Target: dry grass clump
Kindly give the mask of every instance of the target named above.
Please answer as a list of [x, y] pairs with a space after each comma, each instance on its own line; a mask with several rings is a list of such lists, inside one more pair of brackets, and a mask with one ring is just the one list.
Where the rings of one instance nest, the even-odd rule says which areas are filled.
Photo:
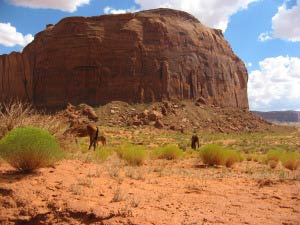
[[181, 149], [176, 145], [169, 144], [164, 146], [155, 148], [152, 153], [152, 158], [157, 159], [162, 159], [173, 160], [178, 159], [182, 157], [184, 153], [183, 153], [182, 149]]
[[269, 160], [268, 165], [271, 166], [269, 167], [273, 169], [277, 167], [278, 163], [278, 161], [274, 160]]
[[144, 162], [147, 156], [147, 154], [143, 146], [139, 146], [130, 144], [124, 144], [115, 149], [119, 157], [127, 161], [129, 165], [138, 166], [142, 165]]
[[126, 198], [126, 194], [119, 188], [118, 187], [115, 191], [112, 199], [111, 202], [120, 202], [125, 200]]
[[259, 162], [261, 160], [261, 156], [257, 154], [244, 154], [244, 158], [248, 161], [250, 161]]
[[212, 166], [213, 165], [225, 165], [226, 167], [230, 167], [237, 162], [240, 162], [242, 159], [241, 155], [237, 152], [231, 149], [225, 148], [219, 145], [213, 144], [208, 144], [200, 149], [200, 157], [203, 161], [204, 163]]
[[29, 117], [34, 114], [34, 110], [30, 104], [19, 102], [21, 101], [15, 101], [17, 102], [3, 103], [0, 106], [0, 133], [1, 137], [5, 136], [8, 132], [17, 127], [25, 125], [25, 120]]
[[25, 127], [23, 128], [17, 128], [9, 132], [5, 137], [1, 139], [0, 144], [0, 153], [1, 157], [18, 170], [24, 172], [31, 172], [37, 169], [50, 165], [62, 157], [62, 153], [56, 140], [49, 132], [38, 128], [32, 127]]
[[65, 125], [61, 119], [54, 115], [47, 115], [43, 113], [36, 111], [30, 103], [24, 103], [20, 101], [15, 101], [8, 103], [4, 103], [0, 105], [0, 137], [4, 137], [7, 133], [15, 128], [28, 126], [37, 127], [47, 131], [57, 139], [61, 146], [64, 148], [71, 143], [67, 142], [71, 139], [65, 137], [64, 133], [65, 129]]

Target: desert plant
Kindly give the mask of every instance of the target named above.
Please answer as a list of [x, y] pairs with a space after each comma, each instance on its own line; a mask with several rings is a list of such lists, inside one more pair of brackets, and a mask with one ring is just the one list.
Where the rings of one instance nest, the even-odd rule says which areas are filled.
[[152, 158], [164, 159], [171, 160], [178, 159], [182, 157], [183, 156], [183, 152], [178, 146], [169, 144], [164, 146], [155, 148], [152, 153]]
[[272, 169], [276, 168], [276, 167], [278, 163], [278, 161], [274, 160], [269, 160], [268, 163], [271, 169], [272, 167]]
[[0, 106], [0, 132], [1, 137], [5, 136], [7, 133], [16, 127], [21, 126], [25, 123], [26, 118], [30, 117], [29, 116], [34, 114], [34, 110], [30, 104], [23, 103], [20, 101], [14, 101], [7, 103], [2, 103]]
[[213, 144], [208, 144], [200, 149], [200, 157], [203, 161], [205, 164], [212, 165], [224, 165], [226, 161], [225, 155], [225, 151], [224, 151], [222, 146]]
[[233, 150], [229, 149], [225, 149], [225, 153], [226, 159], [225, 166], [228, 167], [232, 167], [232, 165], [243, 160], [243, 157], [237, 152]]
[[296, 170], [300, 165], [300, 154], [295, 152], [287, 152], [281, 156], [281, 161], [283, 166], [288, 169], [292, 170]]
[[96, 161], [101, 162], [103, 162], [109, 158], [109, 155], [110, 157], [113, 151], [113, 148], [109, 147], [100, 147], [102, 148], [97, 148], [95, 152], [95, 157]]
[[272, 161], [276, 161], [278, 163], [280, 160], [284, 167], [288, 169], [293, 170], [297, 169], [300, 165], [300, 154], [295, 152], [286, 151], [280, 150], [269, 150], [266, 156], [266, 162], [269, 163]]
[[134, 165], [139, 166], [143, 164], [147, 156], [147, 154], [144, 148], [145, 147], [129, 144], [124, 144], [115, 149], [119, 157], [127, 161], [130, 165]]
[[70, 145], [70, 140], [73, 140], [73, 138], [66, 138], [64, 133], [65, 129], [65, 126], [62, 120], [58, 116], [54, 115], [47, 115], [43, 113], [40, 113], [35, 110], [32, 105], [28, 103], [24, 103], [20, 101], [14, 101], [9, 103], [4, 103], [0, 105], [0, 137], [4, 137], [7, 133], [15, 128], [29, 126], [37, 127], [46, 130], [56, 138], [60, 142], [61, 147], [66, 148]]
[[126, 199], [126, 196], [124, 192], [119, 188], [118, 187], [115, 191], [112, 199], [111, 202], [118, 202], [122, 201]]
[[61, 157], [62, 153], [56, 140], [49, 132], [38, 128], [32, 127], [26, 127], [22, 128], [17, 128], [9, 132], [5, 137], [1, 139], [0, 144], [0, 156], [15, 168], [20, 171], [27, 172], [31, 172], [39, 168], [44, 167], [50, 165]]
[[230, 167], [235, 163], [241, 161], [242, 159], [241, 155], [237, 152], [231, 149], [222, 147], [222, 146], [214, 144], [208, 144], [200, 149], [200, 157], [203, 161], [205, 164], [212, 165], [224, 165], [228, 167]]
[[272, 161], [276, 161], [279, 162], [280, 158], [285, 154], [285, 152], [281, 150], [269, 150], [267, 153], [266, 158], [266, 162]]

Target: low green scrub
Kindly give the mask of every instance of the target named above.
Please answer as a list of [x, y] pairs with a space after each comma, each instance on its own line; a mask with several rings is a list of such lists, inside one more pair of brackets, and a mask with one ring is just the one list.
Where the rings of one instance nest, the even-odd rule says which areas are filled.
[[177, 145], [173, 145], [169, 144], [171, 145], [167, 145], [160, 147], [155, 148], [152, 153], [152, 158], [157, 159], [162, 159], [173, 160], [181, 158], [184, 154], [182, 150]]
[[203, 161], [205, 164], [212, 165], [224, 165], [227, 167], [231, 167], [234, 163], [239, 162], [242, 160], [241, 154], [231, 149], [225, 148], [219, 145], [213, 144], [208, 144], [200, 149], [200, 157]]
[[199, 155], [199, 151], [193, 149], [189, 147], [189, 149], [188, 147], [184, 153], [184, 157], [187, 158], [197, 158]]
[[110, 147], [108, 147], [104, 146], [106, 147], [97, 148], [95, 152], [95, 157], [96, 161], [101, 162], [103, 162], [109, 158], [112, 154], [114, 149]]
[[252, 153], [247, 153], [249, 154], [244, 154], [244, 159], [246, 159], [248, 161], [260, 162], [264, 159], [263, 158], [261, 155]]
[[267, 162], [272, 161], [274, 161], [279, 162], [282, 157], [285, 153], [283, 150], [269, 150], [266, 155], [266, 160]]
[[296, 170], [300, 165], [300, 153], [293, 152], [280, 150], [269, 150], [266, 156], [266, 163], [270, 164], [270, 162], [274, 164], [277, 162], [281, 161], [281, 164], [286, 168], [292, 170]]
[[130, 144], [124, 144], [115, 149], [119, 157], [127, 161], [130, 165], [134, 165], [139, 166], [143, 164], [147, 156], [147, 152], [145, 150], [143, 146], [139, 146]]
[[1, 139], [0, 144], [0, 156], [11, 165], [18, 170], [24, 172], [31, 172], [37, 169], [51, 165], [62, 157], [62, 153], [56, 140], [49, 132], [38, 128], [32, 127], [25, 127], [23, 128], [17, 128], [9, 132], [5, 137]]
[[300, 168], [300, 155], [299, 153], [291, 152], [287, 152], [283, 155], [282, 155], [281, 159], [282, 165], [286, 168], [292, 170], [296, 170], [299, 166]]

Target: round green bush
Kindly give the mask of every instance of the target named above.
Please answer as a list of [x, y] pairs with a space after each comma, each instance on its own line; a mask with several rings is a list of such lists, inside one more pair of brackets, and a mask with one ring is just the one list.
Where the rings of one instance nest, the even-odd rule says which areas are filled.
[[59, 145], [54, 137], [47, 131], [38, 128], [32, 127], [25, 127], [23, 128], [17, 128], [9, 132], [5, 137], [1, 139], [0, 144], [0, 156], [12, 166], [18, 170], [24, 172], [31, 172], [39, 168], [51, 165], [51, 164], [61, 158], [62, 154]]
[[222, 147], [222, 146], [215, 144], [210, 144], [203, 146], [200, 150], [200, 157], [203, 161], [205, 164], [212, 165], [225, 165], [226, 167], [230, 167], [237, 162], [240, 162], [242, 159], [241, 155], [237, 152], [231, 149]]
[[181, 158], [183, 155], [184, 154], [182, 150], [176, 145], [169, 144], [164, 146], [158, 147], [153, 151], [152, 156], [153, 158], [164, 159], [171, 160], [175, 160]]
[[121, 158], [127, 161], [129, 165], [139, 166], [143, 164], [147, 156], [147, 152], [145, 150], [143, 146], [139, 146], [127, 143], [120, 146], [120, 147], [115, 150], [120, 158]]

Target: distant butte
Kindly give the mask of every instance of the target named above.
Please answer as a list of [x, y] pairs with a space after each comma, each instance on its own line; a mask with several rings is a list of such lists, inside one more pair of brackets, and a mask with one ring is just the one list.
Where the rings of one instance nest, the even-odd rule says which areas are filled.
[[71, 17], [63, 19], [55, 25], [49, 24], [44, 31], [36, 34], [34, 41], [24, 48], [23, 52], [0, 56], [0, 100], [4, 101], [13, 98], [17, 98], [31, 101], [37, 106], [51, 109], [64, 108], [68, 103], [77, 104], [84, 102], [93, 106], [117, 100], [135, 103], [160, 101], [166, 99], [197, 99], [201, 97], [208, 103], [223, 107], [232, 107], [248, 109], [247, 88], [248, 75], [244, 64], [234, 53], [220, 30], [208, 28], [202, 24], [194, 17], [185, 12], [168, 9], [156, 9], [119, 15], [107, 15], [91, 17]]

